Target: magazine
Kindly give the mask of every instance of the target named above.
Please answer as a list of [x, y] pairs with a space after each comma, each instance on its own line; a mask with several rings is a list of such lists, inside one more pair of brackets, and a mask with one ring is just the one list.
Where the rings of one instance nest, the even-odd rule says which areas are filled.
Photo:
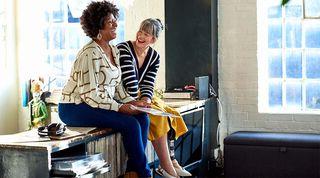
[[102, 156], [102, 153], [97, 153], [99, 154], [87, 155], [78, 156], [70, 157], [52, 158], [51, 163], [52, 168], [51, 166], [50, 174], [55, 176], [59, 175], [70, 176], [77, 176], [84, 175], [89, 173], [93, 173], [101, 169], [101, 168], [105, 168], [104, 171], [106, 168], [106, 171], [110, 170], [110, 165], [108, 165], [105, 161]]
[[132, 105], [131, 108], [131, 109], [136, 110], [150, 114], [158, 116], [173, 117], [180, 117], [175, 115], [174, 115], [170, 113], [159, 110], [152, 108], [144, 107], [140, 107]]

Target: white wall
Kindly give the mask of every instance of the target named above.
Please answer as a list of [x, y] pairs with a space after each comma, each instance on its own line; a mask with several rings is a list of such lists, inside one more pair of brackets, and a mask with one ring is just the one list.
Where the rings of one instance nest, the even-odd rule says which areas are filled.
[[218, 6], [219, 10], [218, 25], [218, 35], [219, 81], [219, 92], [223, 107], [222, 137], [234, 132], [242, 130], [263, 131], [297, 132], [320, 133], [320, 115], [267, 114], [262, 114], [258, 113], [258, 75], [257, 52], [257, 19], [256, 0], [220, 0]]
[[13, 61], [7, 61], [11, 64], [8, 64], [7, 69], [9, 71], [5, 71], [5, 76], [4, 74], [3, 76], [4, 71], [1, 71], [0, 83], [1, 81], [0, 88], [0, 135], [3, 134], [15, 133], [18, 129], [18, 101], [19, 103], [18, 97], [17, 74], [16, 76], [15, 58], [10, 58], [8, 59]]
[[17, 67], [17, 63], [15, 50], [14, 46], [16, 46], [15, 30], [15, 26], [14, 21], [15, 16], [13, 15], [15, 11], [14, 4], [13, 2], [8, 2], [8, 8], [13, 10], [10, 14], [7, 14], [7, 18], [8, 18], [6, 42], [7, 44], [6, 59], [1, 59], [0, 74], [0, 134], [7, 134], [16, 132], [18, 129], [18, 88]]

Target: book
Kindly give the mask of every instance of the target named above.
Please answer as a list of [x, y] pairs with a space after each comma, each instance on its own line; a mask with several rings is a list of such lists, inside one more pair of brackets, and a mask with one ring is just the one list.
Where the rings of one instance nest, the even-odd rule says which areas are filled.
[[143, 107], [138, 107], [133, 105], [132, 104], [131, 109], [136, 110], [150, 114], [158, 116], [173, 117], [180, 117], [178, 116], [174, 115], [170, 113], [159, 110], [153, 108]]
[[174, 99], [192, 99], [193, 95], [193, 92], [187, 91], [183, 92], [185, 91], [178, 92], [172, 91], [174, 92], [167, 92], [163, 93], [163, 98]]
[[99, 170], [104, 167], [110, 167], [105, 161], [102, 157], [102, 153], [97, 153], [99, 154], [90, 155], [86, 155], [70, 157], [54, 158], [52, 158], [51, 163], [52, 167], [51, 168], [51, 175], [58, 176], [56, 175], [75, 176], [84, 175], [86, 174], [95, 172]]

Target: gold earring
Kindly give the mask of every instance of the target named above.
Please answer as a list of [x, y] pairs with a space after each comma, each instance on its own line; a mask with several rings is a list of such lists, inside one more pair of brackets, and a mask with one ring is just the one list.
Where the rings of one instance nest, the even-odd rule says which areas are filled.
[[100, 40], [102, 39], [102, 36], [100, 32], [99, 32], [97, 36], [97, 39]]

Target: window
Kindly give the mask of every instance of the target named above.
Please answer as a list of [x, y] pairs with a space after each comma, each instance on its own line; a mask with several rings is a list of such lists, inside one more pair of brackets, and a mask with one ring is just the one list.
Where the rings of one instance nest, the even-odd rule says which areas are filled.
[[320, 20], [320, 0], [291, 0], [286, 6], [281, 7], [279, 1], [263, 0], [259, 0], [257, 4], [258, 8], [258, 47], [259, 81], [259, 112], [265, 112], [288, 113], [320, 113]]
[[[76, 0], [52, 0], [32, 1], [24, 2], [24, 0], [20, 0], [21, 15], [20, 26], [25, 27], [18, 33], [21, 35], [22, 49], [22, 54], [19, 56], [29, 56], [26, 60], [22, 58], [22, 66], [28, 66], [28, 69], [22, 70], [23, 76], [27, 75], [26, 79], [34, 77], [44, 77], [46, 82], [46, 86], [45, 90], [50, 90], [61, 89], [64, 85], [69, 74], [72, 65], [80, 48], [91, 39], [85, 35], [81, 27], [79, 18], [82, 13], [82, 11], [91, 0], [78, 1]], [[118, 32], [117, 39], [112, 41], [112, 43], [116, 44], [121, 41], [124, 41], [124, 10], [117, 4], [120, 11], [118, 23]], [[29, 23], [31, 22], [32, 26], [29, 30], [28, 27]], [[37, 7], [29, 4], [37, 3]], [[36, 55], [29, 54], [32, 50]], [[25, 37], [25, 35], [31, 35], [32, 37]]]

